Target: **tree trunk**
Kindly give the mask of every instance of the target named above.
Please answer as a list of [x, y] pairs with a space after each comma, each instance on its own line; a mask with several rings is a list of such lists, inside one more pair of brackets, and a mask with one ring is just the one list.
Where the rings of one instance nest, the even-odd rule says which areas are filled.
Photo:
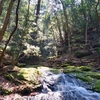
[[40, 10], [41, 0], [38, 0], [37, 9], [35, 22], [37, 23], [39, 16]]
[[8, 8], [7, 14], [5, 20], [5, 21], [1, 30], [0, 31], [0, 42], [1, 42], [5, 33], [7, 26], [9, 22], [11, 11], [15, 0], [11, 0]]
[[62, 46], [63, 48], [63, 42], [64, 44], [63, 40], [62, 33], [61, 31], [59, 19], [58, 19], [56, 14], [57, 26], [59, 31], [60, 43]]
[[54, 33], [53, 27], [51, 25], [51, 27], [53, 38], [55, 42], [56, 44], [57, 42], [57, 37]]
[[64, 22], [63, 18], [64, 20], [63, 15], [61, 19], [61, 20], [63, 24], [64, 37], [64, 53], [65, 53], [69, 52], [67, 51], [68, 47], [68, 35], [67, 30], [65, 24], [67, 23], [65, 22]]
[[2, 60], [6, 49], [8, 45], [10, 40], [11, 40], [11, 38], [15, 32], [18, 26], [18, 12], [20, 1], [21, 0], [18, 0], [18, 2], [16, 10], [16, 23], [15, 21], [16, 25], [9, 38], [7, 42], [6, 43], [5, 48], [4, 48], [2, 53], [0, 57], [0, 65], [2, 65], [1, 62], [2, 64]]
[[28, 8], [27, 13], [25, 19], [25, 27], [24, 25], [25, 28], [23, 33], [22, 34], [21, 41], [20, 45], [21, 44], [19, 48], [19, 50], [17, 54], [17, 56], [14, 61], [13, 65], [17, 64], [18, 62], [19, 57], [23, 47], [23, 42], [24, 38], [23, 38], [25, 34], [29, 33], [28, 32], [28, 28], [27, 30], [29, 18], [30, 5], [30, 1], [32, 0], [28, 0]]
[[25, 26], [25, 32], [28, 24], [29, 18], [30, 5], [30, 0], [28, 0], [28, 8], [27, 13], [25, 19], [25, 24], [24, 28]]
[[68, 18], [66, 13], [66, 9], [64, 4], [62, 0], [60, 0], [62, 4], [63, 10], [63, 11], [65, 18], [66, 26], [68, 34], [68, 48], [69, 60], [70, 62], [72, 59], [71, 55], [71, 51], [70, 38], [70, 32], [68, 22]]
[[96, 10], [96, 16], [99, 23], [100, 25], [100, 19], [97, 8], [100, 3], [100, 0], [97, 1], [99, 2], [97, 2], [95, 10]]
[[1, 0], [0, 5], [0, 16], [1, 16], [4, 4], [5, 0]]
[[88, 24], [88, 20], [86, 23], [85, 35], [85, 47], [86, 45], [85, 50], [87, 49], [88, 38], [87, 34]]

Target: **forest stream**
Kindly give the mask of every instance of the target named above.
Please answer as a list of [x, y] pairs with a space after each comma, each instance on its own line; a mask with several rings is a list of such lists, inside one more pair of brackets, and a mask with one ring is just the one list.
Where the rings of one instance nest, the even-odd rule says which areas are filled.
[[35, 96], [26, 96], [25, 95], [24, 100], [100, 100], [100, 93], [94, 92], [92, 91], [90, 86], [86, 83], [82, 81], [81, 80], [76, 78], [75, 75], [71, 74], [65, 74], [62, 72], [58, 74], [54, 74], [51, 72], [47, 70], [43, 71], [45, 70], [42, 70], [42, 75], [41, 82], [43, 86], [42, 92], [39, 94]]
[[100, 100], [100, 0], [0, 0], [0, 100]]

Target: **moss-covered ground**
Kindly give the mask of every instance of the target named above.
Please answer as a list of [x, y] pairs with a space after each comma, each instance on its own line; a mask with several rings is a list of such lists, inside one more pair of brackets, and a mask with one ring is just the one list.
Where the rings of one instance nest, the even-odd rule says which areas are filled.
[[[9, 72], [4, 73], [4, 77], [10, 82], [15, 84], [15, 85], [19, 87], [16, 92], [20, 92], [21, 93], [24, 89], [26, 91], [27, 88], [28, 92], [32, 92], [34, 88], [35, 90], [37, 87], [41, 87], [40, 79], [41, 75], [40, 70], [39, 72], [38, 67], [42, 67], [39, 65], [35, 65], [31, 66], [33, 65], [28, 65], [28, 66], [21, 68], [23, 67], [20, 68], [16, 66], [15, 67], [14, 69], [18, 69], [15, 71], [9, 71], [11, 72], [7, 71]], [[15, 91], [8, 89], [6, 90], [5, 88], [5, 92], [5, 93], [2, 94], [7, 94], [6, 91], [7, 92], [11, 93], [16, 91], [14, 90]], [[2, 88], [4, 88], [3, 86]]]

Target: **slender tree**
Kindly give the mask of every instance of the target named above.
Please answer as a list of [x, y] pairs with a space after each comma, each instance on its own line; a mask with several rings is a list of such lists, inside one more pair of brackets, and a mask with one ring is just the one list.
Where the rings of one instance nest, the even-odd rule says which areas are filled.
[[2, 60], [6, 49], [9, 42], [10, 42], [11, 38], [15, 32], [18, 26], [18, 12], [20, 1], [21, 0], [18, 0], [18, 2], [16, 10], [16, 18], [14, 30], [12, 32], [7, 42], [6, 43], [6, 44], [0, 57], [0, 65], [2, 65]]
[[5, 0], [1, 0], [0, 5], [0, 16], [1, 16], [4, 4]]
[[36, 17], [35, 22], [37, 23], [39, 17], [40, 11], [41, 0], [38, 0], [36, 11]]
[[57, 17], [56, 12], [55, 15], [57, 21], [57, 25], [59, 33], [60, 41], [61, 46], [63, 47], [64, 42], [63, 39], [61, 29], [59, 19]]
[[95, 7], [96, 11], [96, 16], [99, 23], [100, 25], [100, 19], [98, 11], [98, 5], [100, 4], [100, 0], [98, 0], [97, 4], [96, 5], [96, 9]]
[[30, 5], [30, 1], [32, 0], [28, 0], [28, 2], [27, 13], [25, 17], [25, 22], [24, 26], [25, 28], [23, 33], [22, 33], [20, 46], [18, 51], [17, 56], [14, 60], [13, 63], [13, 65], [17, 64], [19, 56], [21, 52], [23, 47], [23, 43], [24, 37], [28, 32], [28, 28], [26, 27], [28, 27], [29, 17]]
[[[66, 32], [65, 36], [66, 37], [67, 37], [66, 35], [68, 35], [68, 51], [69, 56], [69, 60], [71, 60], [71, 51], [70, 38], [70, 33], [71, 35], [68, 23], [68, 19], [66, 11], [66, 8], [63, 1], [61, 0], [60, 0], [63, 8], [63, 12], [65, 17], [66, 26], [67, 30], [67, 34]], [[65, 42], [66, 40], [66, 39], [65, 37]]]
[[0, 43], [2, 40], [4, 35], [7, 28], [7, 26], [9, 22], [10, 16], [14, 2], [15, 2], [15, 0], [11, 0], [8, 8], [6, 16], [2, 29], [0, 31]]

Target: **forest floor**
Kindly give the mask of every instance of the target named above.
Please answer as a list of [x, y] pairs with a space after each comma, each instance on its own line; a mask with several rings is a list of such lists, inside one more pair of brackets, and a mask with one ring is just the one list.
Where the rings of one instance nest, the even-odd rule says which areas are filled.
[[58, 67], [63, 64], [67, 62], [68, 63], [71, 65], [80, 66], [88, 66], [94, 71], [99, 71], [100, 69], [100, 56], [98, 54], [94, 54], [92, 55], [83, 57], [83, 58], [72, 57], [72, 59], [70, 62], [69, 59], [68, 55], [61, 56], [60, 58], [56, 59], [52, 59], [48, 60], [45, 64], [47, 66], [53, 67], [58, 66]]

